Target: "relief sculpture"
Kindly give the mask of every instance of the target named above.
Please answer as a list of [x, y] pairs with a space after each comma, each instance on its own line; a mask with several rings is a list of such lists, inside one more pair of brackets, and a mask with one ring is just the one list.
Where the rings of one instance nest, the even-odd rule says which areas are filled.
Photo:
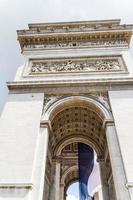
[[84, 72], [105, 71], [117, 71], [121, 69], [120, 64], [118, 60], [119, 59], [112, 59], [106, 60], [108, 59], [102, 60], [104, 59], [100, 59], [98, 60], [84, 60], [76, 61], [71, 60], [63, 61], [57, 61], [53, 62], [47, 61], [33, 61], [32, 63], [31, 70], [31, 74], [38, 73], [42, 73], [59, 72]]
[[82, 47], [102, 47], [107, 46], [105, 47], [116, 46], [124, 46], [129, 44], [124, 40], [113, 40], [111, 41], [99, 41], [93, 42], [95, 41], [91, 42], [76, 42], [78, 41], [74, 42], [63, 42], [47, 44], [48, 43], [44, 44], [42, 44], [38, 45], [40, 44], [32, 45], [25, 45], [25, 49], [26, 48], [42, 49], [45, 48], [43, 49], [59, 48], [67, 48]]

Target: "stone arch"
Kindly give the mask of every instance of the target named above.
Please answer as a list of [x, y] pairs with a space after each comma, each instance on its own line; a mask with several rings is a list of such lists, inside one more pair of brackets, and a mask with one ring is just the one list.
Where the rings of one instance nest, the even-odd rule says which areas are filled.
[[93, 148], [96, 152], [99, 158], [102, 154], [102, 150], [96, 143], [95, 145], [95, 141], [94, 141], [89, 138], [89, 139], [86, 137], [79, 136], [75, 135], [75, 136], [67, 138], [67, 140], [64, 139], [64, 140], [60, 142], [57, 146], [57, 148], [55, 148], [54, 153], [55, 156], [60, 156], [62, 150], [65, 146], [70, 144], [73, 143], [80, 142], [88, 145]]
[[[74, 175], [73, 172], [77, 172], [78, 171], [78, 167], [76, 165], [74, 166], [73, 166], [66, 170], [62, 177], [61, 178], [61, 184], [64, 184], [67, 177], [70, 175], [68, 182], [67, 180], [68, 184], [70, 184], [73, 182], [71, 181], [78, 180], [78, 175], [75, 173]], [[72, 177], [71, 175], [72, 173]]]
[[72, 184], [78, 181], [79, 180], [78, 167], [77, 166], [73, 166], [71, 167], [67, 170], [66, 171], [63, 175], [61, 179], [61, 184], [65, 185], [64, 190], [64, 194], [66, 195], [67, 190], [71, 184]]
[[[112, 116], [110, 112], [101, 102], [96, 99], [90, 97], [82, 96], [72, 96], [70, 97], [65, 97], [57, 101], [50, 106], [43, 115], [42, 122], [48, 120], [50, 121], [52, 129], [51, 142], [51, 144], [54, 156], [58, 155], [59, 151], [60, 145], [62, 146], [66, 141], [73, 140], [73, 141], [78, 139], [82, 140], [94, 148], [98, 155], [99, 157], [103, 153], [104, 149], [103, 151], [105, 145], [103, 132], [103, 128], [105, 121], [109, 121], [112, 120]], [[77, 119], [73, 119], [71, 116], [70, 111], [73, 115], [73, 113], [77, 114], [77, 115]], [[67, 116], [63, 113], [67, 113], [69, 114], [69, 118], [68, 119]], [[67, 120], [62, 122], [62, 118], [66, 118], [66, 119]], [[87, 116], [89, 112], [89, 121], [88, 124], [88, 120]], [[94, 130], [96, 125], [97, 124], [97, 130]], [[68, 126], [64, 128], [61, 127], [64, 127], [64, 125]], [[59, 123], [60, 127], [56, 125]], [[77, 113], [75, 109], [78, 109]], [[90, 123], [90, 127], [88, 127], [88, 125]], [[80, 128], [73, 127], [76, 126]], [[86, 120], [85, 118], [84, 116], [86, 116]], [[80, 118], [84, 118], [84, 120], [82, 119]], [[96, 120], [92, 119], [97, 119], [97, 122]], [[92, 126], [93, 123], [93, 128]]]
[[[42, 123], [48, 121], [49, 121], [51, 130], [50, 133], [49, 145], [51, 154], [55, 160], [56, 164], [56, 169], [61, 170], [60, 176], [58, 172], [57, 177], [62, 176], [58, 180], [64, 176], [64, 172], [65, 168], [68, 169], [61, 154], [63, 148], [68, 145], [72, 143], [76, 143], [81, 142], [86, 144], [92, 147], [96, 151], [98, 158], [104, 160], [106, 148], [107, 146], [105, 130], [104, 126], [107, 121], [113, 121], [112, 115], [110, 111], [103, 103], [96, 99], [92, 97], [80, 96], [73, 96], [69, 97], [65, 97], [54, 102], [47, 108], [43, 114]], [[58, 182], [58, 187], [60, 187], [62, 192], [61, 200], [65, 200], [64, 196], [63, 196], [68, 184], [75, 179], [73, 178], [66, 183], [65, 182], [65, 186], [61, 186], [64, 184]], [[71, 172], [67, 171], [66, 177], [73, 175], [70, 173], [75, 173], [75, 171]], [[105, 173], [104, 169], [102, 169], [102, 172]], [[106, 167], [104, 161], [104, 167]], [[58, 194], [58, 190], [57, 192], [56, 196]]]
[[79, 181], [79, 178], [78, 167], [79, 166], [75, 165], [71, 167], [66, 170], [65, 171], [62, 176], [61, 178], [60, 185], [62, 189], [61, 191], [62, 195], [62, 198], [65, 199], [66, 199], [67, 193], [67, 191], [70, 185], [74, 183]]
[[83, 96], [71, 96], [69, 97], [64, 97], [60, 99], [59, 100], [52, 103], [43, 114], [42, 121], [52, 120], [57, 114], [58, 113], [63, 109], [69, 106], [69, 107], [76, 104], [77, 106], [79, 105], [81, 106], [86, 105], [95, 109], [94, 110], [98, 111], [97, 112], [103, 119], [109, 121], [107, 120], [112, 120], [112, 115], [110, 111], [99, 101], [92, 96], [87, 96], [89, 97]]

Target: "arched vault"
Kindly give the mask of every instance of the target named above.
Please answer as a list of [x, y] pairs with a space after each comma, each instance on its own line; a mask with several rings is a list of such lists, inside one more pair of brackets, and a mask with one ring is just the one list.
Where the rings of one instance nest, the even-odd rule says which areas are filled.
[[70, 97], [66, 97], [59, 100], [52, 104], [43, 115], [43, 117], [42, 122], [48, 120], [50, 121], [51, 125], [50, 142], [50, 146], [52, 150], [54, 156], [59, 155], [61, 151], [66, 145], [71, 143], [72, 142], [82, 142], [88, 144], [93, 148], [94, 148], [98, 155], [99, 156], [101, 156], [105, 150], [106, 146], [106, 141], [105, 132], [103, 126], [105, 122], [105, 121], [112, 120], [112, 116], [109, 110], [99, 101], [93, 98], [82, 96], [72, 96]]

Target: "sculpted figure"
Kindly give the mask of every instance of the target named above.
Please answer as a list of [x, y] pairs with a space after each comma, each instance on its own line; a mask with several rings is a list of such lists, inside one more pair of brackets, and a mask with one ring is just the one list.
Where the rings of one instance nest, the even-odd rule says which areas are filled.
[[74, 71], [75, 67], [75, 63], [73, 61], [69, 60], [67, 63], [67, 70], [72, 71]]
[[54, 72], [58, 72], [77, 71], [93, 71], [91, 72], [98, 71], [107, 71], [120, 70], [120, 65], [118, 60], [116, 59], [101, 59], [97, 60], [81, 60], [77, 61], [73, 60], [64, 61], [58, 62], [60, 61], [52, 62], [33, 62], [32, 65], [31, 69], [31, 73], [37, 73]]

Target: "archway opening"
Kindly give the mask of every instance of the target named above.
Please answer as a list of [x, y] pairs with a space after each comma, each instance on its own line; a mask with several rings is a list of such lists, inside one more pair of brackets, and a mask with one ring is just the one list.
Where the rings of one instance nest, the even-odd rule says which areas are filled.
[[[76, 156], [77, 148], [77, 144], [82, 143], [87, 145], [94, 149], [96, 153], [100, 168], [101, 179], [102, 185], [102, 192], [105, 200], [110, 196], [109, 191], [109, 185], [112, 180], [113, 183], [112, 175], [112, 171], [110, 162], [110, 158], [108, 149], [104, 125], [105, 120], [110, 118], [105, 107], [92, 99], [87, 100], [87, 97], [73, 97], [62, 103], [58, 102], [54, 104], [58, 105], [54, 108], [50, 108], [46, 115], [48, 116], [51, 124], [51, 128], [50, 132], [48, 154], [48, 171], [46, 175], [48, 174], [46, 181], [47, 186], [49, 182], [50, 193], [58, 198], [55, 199], [66, 200], [66, 192], [68, 188], [72, 182], [79, 180], [78, 173], [77, 154]], [[98, 184], [96, 188], [91, 189], [91, 196], [95, 196], [100, 186]], [[50, 174], [53, 174], [51, 179]], [[52, 188], [51, 184], [52, 182]]]
[[[75, 181], [77, 182], [72, 183], [68, 188], [66, 192], [66, 200], [80, 200], [79, 193], [79, 181]], [[95, 200], [104, 198], [102, 196], [102, 190], [101, 185], [100, 185], [96, 187], [95, 190], [94, 194], [93, 195], [93, 199]]]
[[77, 181], [73, 183], [68, 187], [68, 188], [66, 192], [66, 200], [79, 200], [79, 182]]
[[[87, 152], [82, 152], [82, 155], [79, 155], [80, 153], [78, 148], [80, 143], [72, 143], [64, 147], [61, 153], [61, 157], [63, 157], [62, 164], [63, 168], [62, 169], [63, 175], [61, 181], [64, 185], [64, 199], [76, 198], [78, 199], [79, 198], [79, 194], [81, 195], [81, 185], [82, 181], [84, 182], [87, 177], [86, 188], [87, 186], [87, 194], [91, 196], [91, 197], [95, 197], [97, 192], [97, 196], [99, 196], [99, 190], [101, 190], [101, 183], [100, 174], [99, 165], [97, 161], [97, 156], [95, 151], [93, 149], [94, 154], [93, 155], [93, 159], [94, 160], [89, 160], [90, 158], [91, 157], [86, 154], [90, 153], [88, 150], [87, 146], [90, 148], [89, 145], [86, 145], [83, 144], [86, 149], [83, 149]], [[83, 160], [84, 158], [85, 160], [85, 164]], [[83, 161], [83, 164], [79, 162]], [[82, 160], [82, 157], [80, 156], [84, 156]], [[86, 159], [88, 159], [87, 161], [86, 163]], [[82, 172], [82, 168], [83, 166], [83, 170]], [[93, 161], [93, 164], [92, 165], [92, 161]], [[68, 164], [69, 162], [69, 166]], [[92, 166], [92, 170], [91, 168]], [[89, 171], [89, 175], [88, 173]]]

